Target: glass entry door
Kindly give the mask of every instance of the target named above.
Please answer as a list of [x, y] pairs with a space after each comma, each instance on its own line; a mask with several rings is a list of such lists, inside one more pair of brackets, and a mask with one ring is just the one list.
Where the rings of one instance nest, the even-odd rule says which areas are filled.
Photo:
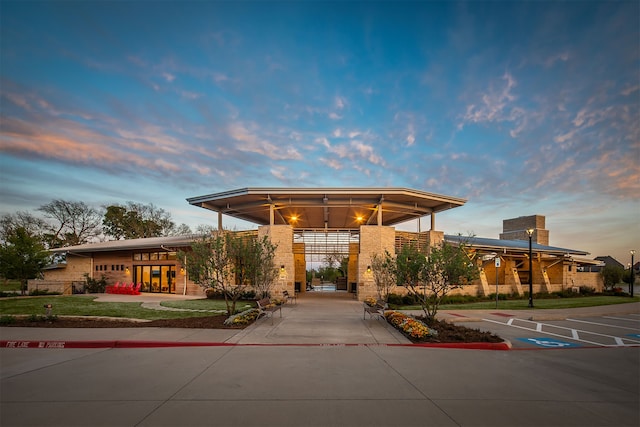
[[135, 266], [135, 277], [134, 279], [136, 283], [141, 283], [141, 292], [162, 293], [175, 293], [175, 271], [174, 266], [165, 266], [153, 265], [151, 266]]

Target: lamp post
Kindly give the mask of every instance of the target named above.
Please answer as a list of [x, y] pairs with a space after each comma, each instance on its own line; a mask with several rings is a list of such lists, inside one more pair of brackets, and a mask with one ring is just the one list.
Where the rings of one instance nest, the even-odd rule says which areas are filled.
[[634, 267], [634, 260], [635, 250], [630, 250], [631, 258], [631, 263], [630, 272], [631, 276], [630, 281], [630, 296], [633, 297], [634, 289], [635, 276]]
[[532, 237], [535, 229], [527, 229], [526, 232], [528, 236], [529, 240], [529, 297], [528, 308], [534, 308], [533, 301], [533, 295], [532, 286], [533, 282], [532, 259]]

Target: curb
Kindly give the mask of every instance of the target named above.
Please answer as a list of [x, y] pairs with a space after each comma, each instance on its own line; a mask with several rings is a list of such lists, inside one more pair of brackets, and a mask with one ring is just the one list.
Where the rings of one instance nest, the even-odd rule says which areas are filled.
[[300, 344], [269, 344], [265, 343], [245, 344], [222, 342], [189, 342], [167, 341], [125, 341], [113, 340], [91, 341], [66, 341], [62, 340], [52, 341], [0, 340], [0, 348], [11, 348], [18, 349], [29, 348], [52, 349], [85, 349], [108, 348], [160, 348], [193, 347], [247, 347], [251, 346], [270, 347], [276, 347], [280, 346], [293, 347], [297, 346], [304, 347], [404, 347], [466, 349], [485, 350], [509, 350], [513, 347], [509, 341], [498, 343], [485, 343], [481, 342], [471, 343], [429, 343], [395, 344], [342, 344], [338, 343]]

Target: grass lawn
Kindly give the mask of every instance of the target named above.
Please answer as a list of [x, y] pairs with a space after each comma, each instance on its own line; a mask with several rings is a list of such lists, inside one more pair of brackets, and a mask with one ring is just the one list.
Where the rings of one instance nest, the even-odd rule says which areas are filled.
[[20, 292], [20, 282], [18, 281], [7, 280], [3, 280], [1, 281], [0, 282], [0, 292]]
[[[170, 301], [163, 301], [160, 305], [167, 307], [183, 309], [208, 310], [226, 310], [226, 305], [224, 300], [212, 299], [208, 299], [204, 298], [204, 299]], [[243, 311], [249, 308], [255, 307], [256, 303], [249, 301], [241, 300], [236, 302], [236, 311]]]
[[[636, 302], [640, 302], [640, 297], [604, 296], [591, 296], [587, 297], [560, 298], [550, 299], [533, 299], [535, 309], [563, 309], [607, 305]], [[462, 304], [443, 304], [439, 306], [439, 310], [471, 310], [496, 309], [495, 300]], [[528, 304], [528, 299], [524, 298], [520, 300], [500, 300], [498, 303], [498, 309], [512, 310], [529, 309]], [[397, 309], [402, 310], [419, 310], [422, 308], [418, 305], [412, 305], [410, 306], [398, 306]]]
[[[85, 316], [99, 316], [129, 318], [151, 320], [210, 316], [216, 314], [209, 312], [184, 312], [162, 311], [143, 308], [139, 302], [120, 303], [116, 302], [94, 302], [95, 296], [89, 295], [85, 296], [43, 296], [20, 298], [0, 298], [0, 315], [45, 315], [44, 304], [52, 304], [52, 314], [60, 316], [64, 315]], [[212, 310], [227, 310], [223, 301], [208, 300], [212, 303], [210, 305], [197, 307], [181, 307]]]

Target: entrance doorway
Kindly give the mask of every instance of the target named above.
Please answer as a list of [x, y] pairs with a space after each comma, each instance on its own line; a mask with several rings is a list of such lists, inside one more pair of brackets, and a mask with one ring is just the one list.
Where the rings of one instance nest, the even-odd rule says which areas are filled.
[[143, 266], [134, 266], [134, 279], [135, 283], [141, 283], [141, 292], [162, 293], [175, 293], [175, 266], [171, 265], [147, 265]]
[[[351, 292], [356, 290], [357, 266], [357, 258], [359, 250], [359, 230], [294, 229], [294, 257], [301, 262], [296, 262], [296, 269], [304, 267], [305, 291], [310, 292]], [[302, 277], [302, 272], [296, 271], [296, 277]]]

